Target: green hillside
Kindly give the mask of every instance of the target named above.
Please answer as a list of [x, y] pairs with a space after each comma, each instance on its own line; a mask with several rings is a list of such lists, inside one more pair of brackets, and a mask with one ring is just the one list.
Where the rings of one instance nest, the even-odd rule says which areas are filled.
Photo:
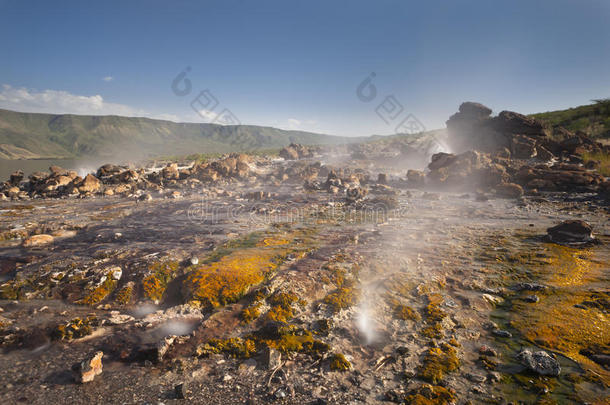
[[26, 158], [68, 158], [84, 156], [114, 157], [118, 154], [135, 154], [141, 157], [198, 153], [223, 153], [237, 151], [279, 148], [294, 142], [305, 144], [334, 144], [360, 142], [368, 138], [339, 137], [300, 131], [292, 131], [250, 125], [224, 126], [212, 124], [181, 123], [143, 118], [112, 116], [91, 116], [24, 113], [0, 109], [0, 158], [11, 159]]
[[586, 105], [568, 109], [556, 111], [533, 114], [531, 116], [546, 122], [554, 127], [561, 126], [571, 131], [582, 131], [594, 138], [610, 138], [610, 99], [603, 99], [599, 100], [593, 100], [595, 104]]

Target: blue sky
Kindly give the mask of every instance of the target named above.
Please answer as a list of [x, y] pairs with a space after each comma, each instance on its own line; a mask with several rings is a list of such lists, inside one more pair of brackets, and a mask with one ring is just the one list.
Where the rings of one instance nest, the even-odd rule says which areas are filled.
[[[203, 123], [218, 118], [217, 114], [228, 109], [242, 123], [347, 135], [393, 134], [396, 121], [385, 122], [375, 111], [391, 95], [403, 108], [395, 120], [412, 113], [428, 129], [444, 127], [445, 120], [466, 100], [482, 102], [497, 111], [508, 109], [526, 113], [545, 111], [588, 103], [590, 99], [610, 96], [610, 0], [474, 1], [311, 1], [156, 1], [0, 1], [0, 108], [40, 112], [137, 115]], [[366, 103], [356, 96], [357, 86], [373, 71], [377, 97]], [[180, 97], [170, 89], [173, 79], [188, 66], [192, 92]], [[205, 89], [219, 102], [214, 109], [191, 108], [192, 101]]]

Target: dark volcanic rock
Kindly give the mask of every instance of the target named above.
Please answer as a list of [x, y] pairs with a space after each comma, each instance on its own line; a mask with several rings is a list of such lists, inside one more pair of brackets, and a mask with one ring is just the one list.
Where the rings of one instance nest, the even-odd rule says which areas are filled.
[[468, 115], [479, 118], [484, 118], [490, 116], [493, 110], [487, 107], [482, 104], [474, 102], [463, 102], [459, 108], [459, 112], [463, 114]]
[[567, 220], [556, 226], [547, 229], [548, 235], [551, 241], [559, 243], [584, 243], [593, 241], [592, 227], [586, 222], [579, 220]]
[[545, 127], [544, 123], [533, 118], [511, 111], [502, 111], [496, 118], [492, 119], [492, 127], [500, 133], [511, 134], [518, 134], [532, 136], [544, 137], [548, 135], [549, 129]]

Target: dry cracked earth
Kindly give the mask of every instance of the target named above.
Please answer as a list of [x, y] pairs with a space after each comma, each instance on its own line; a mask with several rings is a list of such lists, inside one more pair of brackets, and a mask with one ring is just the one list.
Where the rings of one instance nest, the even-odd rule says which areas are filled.
[[[0, 359], [0, 403], [127, 403], [132, 404], [215, 403], [341, 404], [388, 403], [440, 404], [445, 403], [608, 403], [610, 325], [608, 321], [610, 235], [607, 206], [586, 193], [549, 192], [517, 199], [481, 198], [466, 192], [433, 192], [406, 187], [398, 172], [389, 174], [383, 186], [371, 186], [366, 198], [304, 188], [302, 181], [275, 183], [232, 181], [223, 186], [190, 188], [171, 198], [159, 191], [140, 198], [125, 195], [1, 202], [0, 227], [6, 236], [1, 244]], [[584, 220], [592, 226], [598, 243], [574, 247], [549, 242], [546, 229], [565, 220]], [[293, 163], [272, 158], [266, 169], [287, 166]], [[88, 360], [101, 350], [103, 370]], [[533, 365], [522, 358], [524, 351], [534, 356]], [[377, 168], [366, 168], [375, 177]]]

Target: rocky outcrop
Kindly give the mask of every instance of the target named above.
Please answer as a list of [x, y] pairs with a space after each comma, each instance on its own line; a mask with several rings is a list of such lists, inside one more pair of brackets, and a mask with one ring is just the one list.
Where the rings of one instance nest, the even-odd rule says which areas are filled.
[[428, 167], [430, 170], [426, 177], [426, 184], [436, 187], [452, 189], [475, 189], [479, 187], [489, 188], [509, 179], [504, 166], [494, 163], [488, 155], [475, 151], [468, 151], [458, 155], [443, 153], [439, 153], [432, 156], [432, 159]]
[[533, 166], [525, 165], [519, 168], [514, 177], [515, 182], [521, 185], [527, 189], [533, 189], [545, 191], [594, 192], [598, 190], [600, 184], [604, 183], [604, 177], [594, 171], [590, 171], [579, 165], [560, 163], [549, 166], [545, 165], [539, 165]]
[[304, 158], [313, 157], [314, 154], [312, 149], [306, 146], [299, 144], [295, 144], [293, 143], [288, 146], [280, 150], [279, 155], [286, 160], [296, 160]]
[[453, 151], [460, 152], [467, 150], [477, 150], [490, 153], [504, 153], [505, 148], [511, 152], [513, 158], [520, 159], [530, 159], [535, 158], [545, 162], [557, 157], [564, 157], [568, 158], [582, 153], [601, 150], [604, 146], [592, 140], [582, 133], [574, 134], [561, 127], [554, 129], [538, 120], [512, 111], [502, 111], [495, 117], [491, 117], [491, 109], [478, 103], [466, 102], [459, 107], [459, 112], [450, 117], [446, 124], [449, 132], [448, 141]]

